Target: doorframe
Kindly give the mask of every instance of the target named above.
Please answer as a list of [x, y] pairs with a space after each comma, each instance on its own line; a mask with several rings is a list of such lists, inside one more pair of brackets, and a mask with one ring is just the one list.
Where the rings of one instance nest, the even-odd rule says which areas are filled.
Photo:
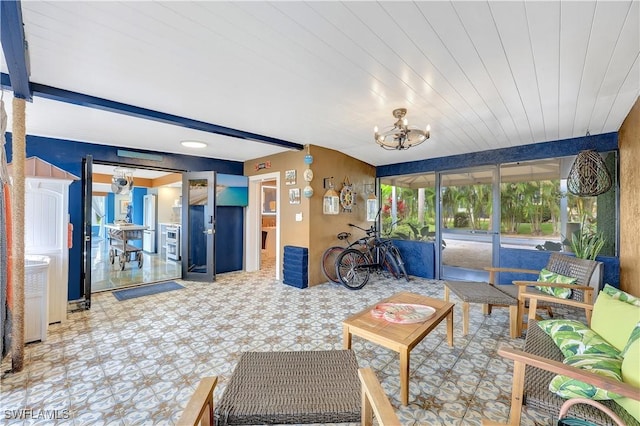
[[[480, 270], [460, 268], [463, 273], [464, 277], [459, 276], [453, 277], [447, 276], [444, 272], [442, 249], [443, 232], [442, 229], [442, 177], [447, 174], [471, 172], [481, 170], [490, 170], [492, 173], [492, 179], [491, 198], [493, 207], [491, 217], [492, 231], [482, 232], [472, 232], [476, 234], [488, 235], [491, 239], [492, 259], [492, 266], [496, 267], [499, 266], [500, 234], [500, 186], [501, 180], [500, 169], [500, 165], [494, 164], [489, 165], [470, 167], [459, 169], [442, 170], [436, 173], [436, 219], [438, 224], [436, 232], [436, 275], [437, 279], [458, 279], [482, 281], [488, 280], [488, 273]], [[460, 235], [466, 234], [461, 231]]]
[[[180, 174], [187, 173], [182, 169], [175, 169], [142, 164], [127, 163], [126, 161], [113, 161], [97, 159], [92, 154], [92, 168], [91, 181], [94, 171], [93, 165], [119, 167], [137, 170], [148, 170]], [[181, 279], [181, 275], [177, 275], [173, 278], [162, 278], [158, 280], [154, 280], [148, 281], [143, 279], [142, 281], [120, 286], [110, 289], [99, 289], [96, 293], [123, 289], [135, 286], [151, 284], [157, 282], [169, 279]], [[83, 290], [85, 293], [84, 298], [86, 298], [86, 294], [92, 295], [92, 277], [89, 277], [89, 286], [86, 285], [86, 279], [83, 275]], [[159, 228], [157, 228], [156, 244], [157, 248], [156, 253], [160, 257], [160, 243]], [[91, 232], [89, 232], [89, 259], [92, 255], [91, 238]], [[85, 248], [81, 253], [81, 261], [84, 265], [85, 259], [85, 252], [88, 250]], [[105, 233], [104, 238], [108, 239], [103, 221], [101, 227]], [[83, 188], [83, 200], [88, 199]], [[82, 178], [83, 186], [87, 184], [85, 177]], [[83, 216], [83, 229], [87, 225]], [[88, 214], [91, 218], [91, 209], [89, 209]], [[87, 243], [83, 238], [83, 246]], [[80, 299], [80, 303], [85, 303], [83, 299]], [[94, 196], [90, 190], [91, 198]], [[92, 189], [92, 184], [87, 185]], [[85, 210], [85, 206], [83, 206], [83, 214]], [[88, 155], [82, 160], [84, 161]], [[83, 173], [85, 173], [83, 165]], [[105, 210], [106, 208], [106, 200], [105, 202]], [[92, 225], [89, 222], [89, 227]], [[146, 187], [153, 189], [153, 187]], [[156, 191], [155, 195], [158, 195]]]
[[260, 270], [261, 244], [261, 234], [262, 230], [261, 213], [261, 193], [260, 189], [263, 181], [271, 181], [275, 180], [276, 184], [276, 258], [275, 279], [280, 280], [280, 237], [281, 233], [280, 218], [280, 172], [273, 172], [253, 176], [249, 176], [249, 202], [247, 208], [245, 219], [245, 229], [246, 233], [245, 248], [245, 262], [246, 266], [245, 270], [249, 272]]
[[[215, 237], [217, 222], [217, 216], [216, 212], [217, 202], [216, 196], [217, 172], [213, 171], [199, 171], [195, 172], [182, 172], [182, 195], [181, 224], [179, 236], [179, 242], [181, 261], [181, 279], [205, 282], [212, 282], [216, 280], [216, 262], [215, 264], [216, 250]], [[204, 205], [206, 214], [202, 225], [206, 228], [204, 232], [207, 236], [206, 241], [206, 273], [199, 273], [190, 271], [189, 266], [191, 259], [189, 255], [191, 246], [193, 243], [190, 238], [192, 225], [189, 219], [189, 209], [191, 204], [189, 180], [204, 180], [207, 179], [207, 201]], [[210, 217], [208, 223], [206, 216]]]

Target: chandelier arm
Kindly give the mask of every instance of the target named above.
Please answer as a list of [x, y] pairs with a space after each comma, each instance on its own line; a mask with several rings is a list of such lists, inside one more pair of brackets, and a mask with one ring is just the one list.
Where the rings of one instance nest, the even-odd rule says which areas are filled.
[[404, 150], [422, 143], [426, 140], [430, 138], [430, 126], [427, 126], [426, 131], [417, 127], [408, 125], [405, 117], [406, 113], [406, 108], [400, 108], [393, 111], [393, 115], [397, 120], [393, 126], [388, 126], [386, 131], [378, 132], [377, 127], [374, 130], [374, 138], [381, 147], [387, 150]]

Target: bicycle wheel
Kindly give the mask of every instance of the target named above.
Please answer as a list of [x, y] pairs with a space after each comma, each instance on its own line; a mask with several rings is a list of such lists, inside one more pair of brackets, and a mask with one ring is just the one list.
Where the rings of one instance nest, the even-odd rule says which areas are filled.
[[341, 283], [351, 290], [356, 290], [362, 288], [368, 281], [370, 272], [364, 254], [358, 250], [352, 249], [346, 249], [337, 257], [335, 267], [337, 276]]
[[410, 280], [408, 275], [406, 271], [405, 265], [398, 248], [396, 246], [392, 245], [390, 248], [391, 252], [395, 258], [397, 264], [399, 268], [401, 275], [399, 276], [404, 276], [407, 282], [411, 281]]
[[340, 281], [336, 274], [336, 262], [337, 258], [342, 251], [344, 251], [344, 247], [338, 246], [331, 246], [323, 253], [321, 267], [324, 276], [331, 282], [340, 284]]
[[399, 279], [401, 276], [401, 272], [394, 256], [390, 251], [386, 251], [384, 258], [382, 261], [382, 265], [384, 269], [391, 273], [391, 274], [395, 279]]

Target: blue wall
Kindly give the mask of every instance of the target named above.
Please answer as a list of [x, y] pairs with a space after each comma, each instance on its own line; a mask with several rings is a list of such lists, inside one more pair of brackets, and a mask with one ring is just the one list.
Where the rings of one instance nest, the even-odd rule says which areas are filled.
[[[131, 205], [132, 207], [132, 223], [142, 225], [145, 223], [143, 218], [144, 214], [144, 196], [148, 193], [147, 188], [135, 187], [134, 186], [131, 197], [132, 201]], [[131, 244], [141, 249], [143, 248], [143, 241], [140, 239], [131, 241]]]
[[378, 177], [401, 175], [433, 171], [453, 170], [462, 168], [496, 164], [508, 162], [522, 161], [576, 155], [580, 150], [593, 149], [600, 152], [618, 150], [618, 136], [617, 132], [605, 134], [540, 143], [478, 152], [458, 155], [421, 160], [411, 162], [391, 164], [377, 167], [376, 172]]
[[[27, 136], [26, 145], [27, 157], [36, 156], [78, 177], [82, 177], [82, 159], [92, 154], [94, 161], [126, 164], [132, 166], [143, 166], [170, 169], [178, 171], [214, 171], [228, 174], [243, 175], [243, 162], [223, 160], [162, 152], [145, 151], [136, 149], [131, 151], [160, 155], [163, 161], [119, 157], [116, 152], [124, 148], [35, 136]], [[70, 251], [69, 278], [69, 300], [75, 300], [83, 297], [83, 290], [81, 278], [81, 264], [83, 256], [82, 227], [83, 198], [81, 181], [76, 181], [69, 186], [69, 210], [71, 222], [74, 226], [73, 247]], [[225, 255], [242, 262], [243, 254], [241, 249], [239, 252], [226, 251]], [[8, 132], [6, 146], [8, 161], [12, 158], [11, 136]], [[243, 210], [238, 210], [233, 220], [243, 222]]]
[[112, 193], [108, 193], [106, 197], [106, 203], [105, 208], [106, 210], [105, 223], [114, 223], [115, 219], [115, 195]]
[[393, 240], [393, 242], [398, 248], [405, 264], [405, 268], [408, 274], [420, 277], [433, 279], [435, 276], [435, 244], [432, 242], [428, 242], [404, 240]]
[[[402, 255], [407, 271], [410, 275], [434, 279], [436, 267], [435, 260], [435, 244], [431, 242], [425, 242], [402, 240], [393, 240]], [[508, 248], [500, 247], [500, 267], [534, 270], [538, 271], [546, 266], [551, 252], [547, 251]], [[604, 263], [604, 274], [603, 281], [619, 289], [620, 281], [620, 266], [618, 257], [598, 256], [597, 260]], [[536, 280], [537, 276], [529, 274], [503, 272], [498, 275], [498, 284], [510, 284], [515, 280]], [[564, 254], [571, 255], [569, 252]]]
[[221, 273], [239, 270], [243, 268], [243, 260], [242, 256], [229, 256], [227, 252], [238, 253], [243, 253], [244, 233], [243, 212], [245, 208], [238, 206], [218, 206], [216, 210], [215, 258], [215, 263], [216, 273]]

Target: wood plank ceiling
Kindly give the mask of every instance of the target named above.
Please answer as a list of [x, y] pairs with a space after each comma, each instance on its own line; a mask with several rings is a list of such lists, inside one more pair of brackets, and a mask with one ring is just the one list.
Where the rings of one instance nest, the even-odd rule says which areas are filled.
[[[31, 81], [72, 91], [303, 144], [313, 144], [335, 149], [374, 165], [381, 165], [582, 136], [617, 131], [640, 92], [640, 5], [639, 1], [381, 2], [102, 2], [22, 1], [22, 9], [31, 62]], [[133, 148], [185, 153], [243, 161], [279, 152], [284, 149], [36, 97], [28, 107], [28, 133]], [[431, 124], [431, 140], [406, 151], [386, 151], [375, 145], [372, 128], [393, 124], [392, 109], [407, 107], [409, 123], [422, 127]], [[209, 147], [195, 152], [179, 146], [180, 139], [203, 140]], [[7, 72], [3, 56], [2, 71]]]

